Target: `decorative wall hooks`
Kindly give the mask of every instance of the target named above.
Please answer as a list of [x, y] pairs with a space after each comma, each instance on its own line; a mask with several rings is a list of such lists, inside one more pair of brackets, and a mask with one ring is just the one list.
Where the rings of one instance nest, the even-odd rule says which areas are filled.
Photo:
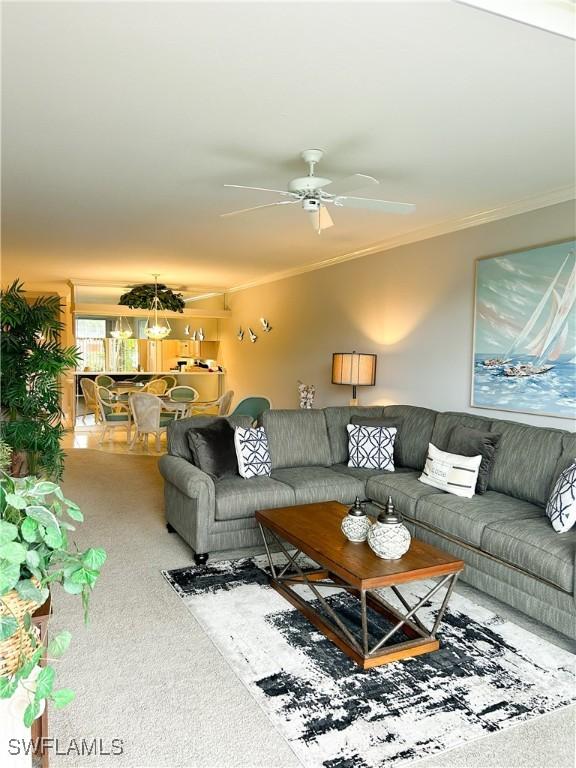
[[262, 326], [264, 332], [269, 333], [272, 329], [272, 325], [271, 327], [269, 323], [264, 317], [260, 317], [260, 322]]
[[243, 341], [244, 335], [244, 330], [241, 328], [243, 327], [239, 327], [237, 334], [237, 337], [239, 341]]
[[253, 343], [255, 343], [258, 338], [257, 334], [249, 327], [248, 329], [250, 340]]

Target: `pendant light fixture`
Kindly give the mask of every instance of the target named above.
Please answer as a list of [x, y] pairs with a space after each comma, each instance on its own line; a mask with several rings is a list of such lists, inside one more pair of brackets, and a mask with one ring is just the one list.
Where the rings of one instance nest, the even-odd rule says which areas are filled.
[[170, 325], [166, 316], [159, 318], [159, 311], [162, 311], [162, 306], [157, 291], [157, 281], [158, 275], [155, 273], [155, 293], [152, 301], [151, 308], [152, 312], [148, 317], [144, 331], [147, 338], [151, 340], [161, 340], [167, 337], [171, 331]]
[[111, 337], [115, 339], [127, 339], [132, 337], [133, 331], [130, 325], [125, 317], [121, 315], [116, 321], [114, 328], [110, 333]]

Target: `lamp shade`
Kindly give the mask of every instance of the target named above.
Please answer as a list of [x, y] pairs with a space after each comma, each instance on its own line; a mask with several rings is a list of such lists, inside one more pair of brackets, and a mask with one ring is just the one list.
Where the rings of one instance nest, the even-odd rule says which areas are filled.
[[376, 381], [376, 370], [377, 354], [371, 354], [357, 353], [356, 351], [347, 353], [334, 353], [332, 364], [332, 383], [356, 386], [374, 386]]

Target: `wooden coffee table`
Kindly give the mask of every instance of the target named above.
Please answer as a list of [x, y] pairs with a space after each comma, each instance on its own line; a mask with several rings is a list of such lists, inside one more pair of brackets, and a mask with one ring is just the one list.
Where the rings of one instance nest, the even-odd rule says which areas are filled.
[[[335, 501], [257, 511], [256, 516], [269, 560], [271, 586], [304, 614], [312, 624], [364, 669], [437, 650], [440, 646], [437, 633], [458, 575], [463, 570], [464, 562], [418, 539], [413, 539], [409, 550], [400, 560], [388, 561], [378, 558], [365, 543], [352, 543], [345, 538], [340, 529], [341, 521], [349, 508]], [[346, 624], [321, 593], [325, 589], [342, 588], [359, 599], [359, 631]], [[439, 579], [416, 604], [410, 605], [399, 589], [399, 585], [414, 581], [427, 580], [435, 577]], [[418, 618], [418, 613], [431, 597], [444, 588], [445, 594], [433, 625], [430, 629]], [[367, 608], [377, 611], [393, 624], [382, 637], [371, 637]], [[386, 601], [378, 590], [390, 588], [405, 610], [405, 614]], [[296, 560], [301, 552], [319, 566], [314, 570], [303, 570]], [[306, 585], [323, 610], [319, 610], [302, 596], [302, 585]], [[278, 547], [282, 560], [281, 564], [275, 563], [270, 546]], [[408, 639], [401, 642], [389, 642], [400, 629]], [[297, 549], [292, 553], [286, 543]]]

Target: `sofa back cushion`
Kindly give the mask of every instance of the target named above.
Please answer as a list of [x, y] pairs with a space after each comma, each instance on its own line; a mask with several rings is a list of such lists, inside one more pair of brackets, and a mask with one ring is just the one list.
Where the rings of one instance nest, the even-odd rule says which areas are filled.
[[571, 465], [576, 459], [576, 433], [569, 433], [565, 432], [562, 437], [562, 451], [555, 467], [550, 487], [548, 491], [548, 496], [550, 495], [557, 480], [561, 473]]
[[261, 421], [267, 435], [273, 470], [287, 467], [308, 466], [328, 466], [332, 463], [329, 439], [324, 412], [320, 410], [269, 410], [262, 413]]
[[443, 451], [447, 451], [449, 439], [454, 427], [458, 426], [462, 426], [481, 431], [486, 432], [490, 431], [491, 425], [493, 420], [482, 416], [458, 412], [443, 412], [438, 414], [434, 426], [431, 441], [436, 447]]
[[327, 427], [331, 453], [331, 464], [338, 464], [347, 462], [349, 457], [348, 446], [348, 439], [347, 426], [351, 421], [352, 416], [356, 415], [371, 418], [381, 417], [383, 413], [383, 406], [344, 406], [340, 407], [328, 407], [324, 409], [325, 419]]
[[545, 507], [554, 477], [554, 472], [562, 451], [562, 439], [565, 433], [559, 430], [537, 427], [501, 420], [493, 420], [490, 431], [501, 433], [501, 437], [487, 488]]
[[[209, 426], [219, 421], [223, 418], [213, 415], [206, 415], [174, 420], [168, 425], [167, 432], [167, 438], [168, 454], [185, 459], [194, 465], [194, 459], [188, 442], [187, 433], [189, 429], [197, 427], [201, 428]], [[227, 417], [226, 420], [234, 427], [238, 426], [247, 427], [251, 427], [253, 423], [252, 417], [241, 415]]]
[[407, 405], [391, 405], [384, 407], [384, 417], [389, 418], [397, 417], [401, 420], [396, 439], [395, 458], [401, 466], [423, 470], [436, 418], [438, 412], [425, 408]]

